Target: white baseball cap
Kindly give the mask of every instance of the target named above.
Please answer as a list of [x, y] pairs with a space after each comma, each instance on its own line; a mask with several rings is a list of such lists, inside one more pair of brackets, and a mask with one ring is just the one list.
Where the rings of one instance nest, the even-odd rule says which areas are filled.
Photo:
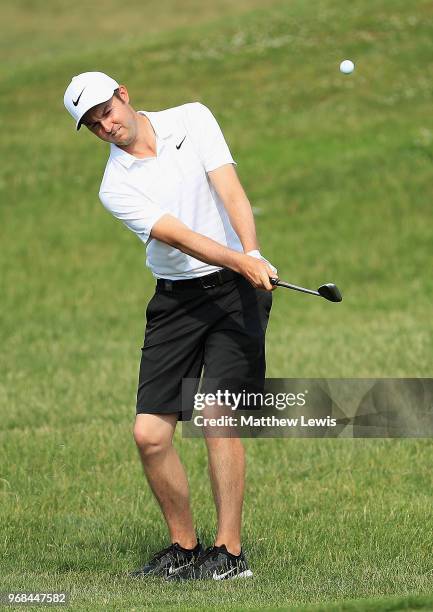
[[114, 79], [101, 72], [85, 72], [73, 77], [71, 82], [67, 88], [64, 95], [64, 105], [76, 122], [76, 129], [79, 130], [81, 126], [81, 119], [88, 110], [99, 104], [107, 101], [113, 96], [113, 92], [120, 86]]

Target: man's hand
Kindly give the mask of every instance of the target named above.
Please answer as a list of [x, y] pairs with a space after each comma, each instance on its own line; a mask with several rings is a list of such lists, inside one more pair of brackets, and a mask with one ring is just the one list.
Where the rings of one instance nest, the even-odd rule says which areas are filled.
[[264, 261], [248, 255], [243, 255], [238, 270], [255, 288], [265, 290], [272, 291], [277, 288], [271, 284], [269, 279], [276, 276], [275, 271]]

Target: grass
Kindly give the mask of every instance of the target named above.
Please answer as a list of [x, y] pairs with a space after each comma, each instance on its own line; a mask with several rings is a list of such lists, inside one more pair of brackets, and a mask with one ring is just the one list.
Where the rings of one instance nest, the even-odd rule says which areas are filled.
[[[212, 7], [190, 0], [182, 5], [164, 0], [141, 27], [138, 2], [121, 8], [109, 1], [101, 13], [78, 2], [70, 15], [61, 2], [53, 12], [48, 2], [29, 1], [3, 6], [8, 24], [1, 43], [9, 58], [2, 66], [0, 208], [2, 234], [1, 285], [0, 478], [1, 590], [63, 589], [71, 592], [75, 610], [185, 609], [190, 608], [329, 610], [433, 610], [431, 441], [423, 440], [247, 440], [248, 470], [244, 543], [256, 576], [249, 584], [187, 585], [185, 589], [155, 581], [132, 585], [123, 574], [167, 541], [158, 509], [145, 484], [131, 435], [136, 377], [146, 300], [152, 295], [152, 279], [143, 269], [143, 246], [103, 210], [96, 197], [108, 150], [85, 132], [76, 135], [61, 102], [71, 75], [90, 68], [104, 70], [128, 85], [136, 107], [155, 110], [199, 99], [212, 108], [222, 125], [252, 204], [261, 210], [257, 223], [264, 254], [278, 266], [280, 277], [309, 287], [331, 280], [340, 284], [346, 299], [338, 306], [283, 291], [277, 292], [268, 337], [268, 376], [273, 377], [426, 377], [432, 376], [431, 181], [433, 126], [431, 115], [432, 3], [379, 0], [372, 3], [320, 0], [313, 6], [303, 2], [222, 2]], [[207, 479], [205, 450], [200, 440], [183, 440], [179, 431], [176, 441], [189, 473], [196, 521], [206, 544], [213, 540], [215, 518]], [[352, 57], [358, 66], [351, 77], [342, 77], [336, 68], [343, 57]]]

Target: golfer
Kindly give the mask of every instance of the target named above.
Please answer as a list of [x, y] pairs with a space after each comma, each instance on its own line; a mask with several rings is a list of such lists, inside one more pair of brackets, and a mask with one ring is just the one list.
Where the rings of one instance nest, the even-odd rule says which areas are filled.
[[156, 554], [142, 567], [130, 573], [132, 577], [162, 576], [170, 580], [209, 579], [218, 580], [253, 576], [241, 547], [241, 522], [245, 472], [244, 449], [239, 438], [206, 437], [210, 478], [217, 511], [218, 527], [214, 545], [204, 551], [197, 537], [191, 511], [187, 476], [172, 442], [177, 422], [191, 418], [193, 396], [189, 407], [182, 403], [182, 378], [210, 380], [232, 377], [263, 382], [265, 374], [265, 334], [272, 301], [272, 279], [277, 271], [260, 254], [251, 206], [236, 174], [234, 161], [220, 128], [211, 111], [201, 103], [193, 102], [158, 112], [137, 111], [131, 106], [128, 89], [104, 73], [86, 72], [74, 77], [64, 93], [64, 104], [76, 122], [77, 131], [83, 124], [98, 138], [110, 144], [110, 152], [99, 194], [104, 207], [136, 234], [146, 246], [147, 264], [156, 280], [156, 290], [146, 310], [147, 322], [140, 364], [134, 437], [148, 482], [160, 506], [168, 527], [171, 545]]

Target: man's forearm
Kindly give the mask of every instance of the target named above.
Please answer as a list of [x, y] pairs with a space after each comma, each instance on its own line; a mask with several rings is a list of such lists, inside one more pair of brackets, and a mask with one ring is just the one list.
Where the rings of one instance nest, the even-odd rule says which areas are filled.
[[206, 263], [222, 267], [226, 267], [240, 273], [240, 263], [244, 255], [225, 246], [203, 235], [193, 231], [177, 219], [169, 215], [164, 215], [154, 226], [151, 233], [152, 237], [164, 242], [197, 259]]
[[229, 268], [238, 272], [240, 271], [240, 258], [242, 254], [220, 244], [213, 240], [195, 232], [189, 231], [180, 236], [177, 242], [173, 246], [203, 262], [223, 267]]
[[241, 274], [256, 288], [270, 290], [274, 289], [269, 279], [274, 276], [274, 272], [266, 262], [228, 248], [207, 237], [192, 230], [176, 218], [169, 214], [165, 214], [155, 223], [151, 231], [151, 237], [170, 245], [189, 255], [203, 262], [222, 267], [231, 269]]
[[250, 203], [246, 195], [244, 196], [232, 201], [229, 200], [224, 203], [232, 226], [239, 238], [243, 247], [245, 253], [259, 248], [256, 232], [254, 217]]
[[255, 223], [251, 206], [247, 196], [243, 188], [232, 164], [226, 164], [208, 173], [210, 179], [213, 185], [223, 202], [232, 226], [239, 238], [243, 247], [245, 253], [251, 251], [259, 249], [256, 233]]

